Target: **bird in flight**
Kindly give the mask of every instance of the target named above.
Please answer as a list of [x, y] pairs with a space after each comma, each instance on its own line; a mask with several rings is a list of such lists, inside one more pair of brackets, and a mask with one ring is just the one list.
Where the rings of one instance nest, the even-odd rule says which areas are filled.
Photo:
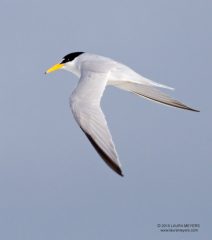
[[181, 102], [170, 97], [159, 90], [159, 88], [172, 89], [172, 88], [152, 81], [142, 76], [127, 66], [109, 58], [85, 52], [73, 52], [63, 57], [62, 61], [56, 64], [47, 70], [46, 73], [50, 73], [59, 69], [63, 69], [71, 72], [76, 75], [79, 79], [78, 85], [70, 96], [70, 106], [75, 119], [80, 127], [87, 137], [95, 149], [108, 166], [121, 176], [123, 176], [120, 162], [104, 114], [101, 109], [100, 102], [104, 91], [107, 85], [111, 85], [118, 88], [131, 92], [137, 95], [156, 102], [174, 107], [197, 112], [199, 111], [189, 107]]

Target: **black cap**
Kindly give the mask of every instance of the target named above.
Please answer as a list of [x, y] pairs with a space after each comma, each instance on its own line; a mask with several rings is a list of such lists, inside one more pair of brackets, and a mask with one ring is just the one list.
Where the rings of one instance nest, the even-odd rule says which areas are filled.
[[67, 54], [67, 55], [63, 57], [63, 61], [60, 63], [64, 63], [69, 62], [73, 60], [80, 55], [84, 53], [85, 52], [72, 52], [74, 53]]

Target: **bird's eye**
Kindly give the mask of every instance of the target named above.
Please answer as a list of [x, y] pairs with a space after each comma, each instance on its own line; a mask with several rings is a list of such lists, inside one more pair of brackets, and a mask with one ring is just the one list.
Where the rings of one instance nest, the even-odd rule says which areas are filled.
[[67, 62], [67, 59], [63, 58], [61, 62], [62, 65], [64, 63]]

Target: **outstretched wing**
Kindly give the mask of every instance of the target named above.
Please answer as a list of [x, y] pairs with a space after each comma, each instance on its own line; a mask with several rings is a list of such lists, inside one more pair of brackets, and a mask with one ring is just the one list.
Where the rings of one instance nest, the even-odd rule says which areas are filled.
[[141, 84], [130, 82], [121, 82], [121, 83], [114, 85], [117, 87], [127, 91], [131, 92], [148, 99], [160, 103], [174, 107], [192, 111], [198, 112], [200, 111], [192, 108], [191, 108], [177, 100], [174, 99], [170, 97], [166, 94], [162, 92], [155, 87], [154, 86]]
[[117, 173], [122, 176], [121, 165], [118, 159], [118, 156], [109, 130], [107, 124], [105, 117], [101, 109], [100, 104], [101, 98], [105, 89], [107, 82], [108, 77], [108, 73], [101, 73], [83, 70], [78, 85], [72, 94], [70, 100], [70, 105], [74, 116], [77, 122], [91, 143], [98, 153], [109, 167], [111, 168]]

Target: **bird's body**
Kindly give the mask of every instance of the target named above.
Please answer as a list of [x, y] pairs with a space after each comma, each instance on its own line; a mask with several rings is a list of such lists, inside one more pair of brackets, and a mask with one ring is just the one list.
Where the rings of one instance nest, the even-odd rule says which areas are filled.
[[77, 86], [70, 97], [70, 105], [75, 118], [80, 127], [86, 135], [91, 143], [102, 158], [110, 167], [120, 175], [122, 175], [121, 167], [115, 147], [103, 113], [100, 106], [101, 97], [107, 85], [111, 85], [149, 99], [167, 105], [193, 111], [197, 111], [197, 110], [190, 108], [178, 101], [171, 98], [167, 95], [159, 91], [158, 88], [162, 88], [173, 89], [169, 87], [152, 81], [143, 77], [130, 68], [125, 65], [108, 58], [101, 56], [88, 53], [79, 52], [75, 52], [65, 56], [61, 63], [55, 65], [47, 71], [47, 73], [61, 68], [69, 71], [79, 77], [79, 81]]
[[66, 65], [62, 67], [64, 69], [71, 72], [80, 78], [82, 71], [82, 70], [86, 69], [86, 71], [96, 72], [103, 73], [109, 73], [107, 81], [107, 85], [116, 85], [120, 83], [127, 82], [132, 82], [140, 84], [150, 85], [158, 87], [162, 87], [170, 89], [173, 89], [169, 87], [161, 84], [159, 84], [143, 77], [127, 66], [111, 59], [106, 57], [88, 53], [82, 53], [72, 61], [66, 63]]

